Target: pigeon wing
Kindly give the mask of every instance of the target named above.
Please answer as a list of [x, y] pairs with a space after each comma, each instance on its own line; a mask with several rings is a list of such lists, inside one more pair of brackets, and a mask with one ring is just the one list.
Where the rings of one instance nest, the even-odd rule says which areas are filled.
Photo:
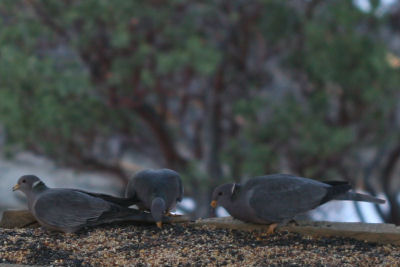
[[248, 200], [251, 207], [257, 215], [259, 217], [264, 220], [279, 222], [287, 219], [291, 219], [298, 214], [312, 209], [318, 206], [327, 193], [327, 188], [318, 184], [313, 182], [303, 181], [299, 179], [292, 179], [292, 177], [282, 178], [278, 179], [272, 179], [262, 180], [258, 183], [254, 183], [253, 188], [249, 188]]
[[35, 214], [39, 220], [50, 226], [61, 228], [79, 228], [85, 226], [88, 221], [95, 221], [104, 213], [110, 210], [113, 205], [105, 200], [91, 196], [81, 192], [73, 190], [53, 189], [40, 196], [35, 203], [34, 208]]
[[113, 196], [106, 194], [89, 192], [82, 190], [74, 189], [74, 191], [80, 192], [94, 197], [96, 198], [100, 198], [104, 200], [121, 206], [128, 207], [132, 205], [134, 205], [140, 202], [136, 195], [131, 196], [133, 197], [126, 198], [122, 198]]

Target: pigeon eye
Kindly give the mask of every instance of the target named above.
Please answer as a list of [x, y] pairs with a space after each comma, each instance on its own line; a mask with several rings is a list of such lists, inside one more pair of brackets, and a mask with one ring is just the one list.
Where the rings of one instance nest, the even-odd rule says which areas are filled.
[[219, 192], [218, 195], [220, 196], [224, 193], [221, 192]]
[[22, 183], [26, 183], [26, 180], [22, 180]]

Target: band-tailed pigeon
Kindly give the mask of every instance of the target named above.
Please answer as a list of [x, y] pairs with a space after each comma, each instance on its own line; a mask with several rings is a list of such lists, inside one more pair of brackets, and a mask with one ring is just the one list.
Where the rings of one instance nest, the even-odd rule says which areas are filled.
[[183, 196], [183, 188], [181, 179], [178, 173], [169, 169], [161, 169], [157, 170], [147, 170], [141, 171], [131, 178], [126, 189], [126, 197], [129, 198], [138, 199], [142, 202], [136, 205], [141, 209], [150, 210], [153, 217], [158, 227], [161, 228], [162, 224], [161, 219], [164, 214], [169, 215], [169, 212], [175, 208], [177, 202], [181, 201]]
[[133, 209], [125, 207], [135, 203], [135, 201], [115, 197], [104, 194], [91, 193], [80, 190], [73, 189], [53, 188], [48, 187], [37, 177], [33, 175], [26, 175], [19, 178], [18, 183], [13, 187], [13, 191], [20, 190], [27, 196], [29, 210], [41, 225], [49, 229], [70, 233], [75, 232], [84, 227], [116, 222], [127, 221], [154, 222], [152, 215]]
[[370, 202], [380, 204], [385, 203], [385, 201], [374, 197], [349, 191], [352, 187], [346, 182], [320, 182], [315, 180], [284, 174], [271, 174], [273, 175], [260, 176], [249, 180], [242, 185], [233, 183], [225, 184], [219, 186], [213, 191], [211, 206], [215, 208], [219, 204], [225, 208], [233, 217], [243, 221], [262, 224], [272, 224], [267, 232], [272, 233], [277, 225], [277, 223], [286, 222], [292, 219], [297, 215], [315, 208], [331, 200], [349, 200]]

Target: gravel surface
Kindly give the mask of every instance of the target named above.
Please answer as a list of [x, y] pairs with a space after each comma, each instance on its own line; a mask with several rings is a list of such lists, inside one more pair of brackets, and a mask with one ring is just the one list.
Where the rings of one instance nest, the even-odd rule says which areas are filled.
[[202, 266], [206, 265], [215, 266], [353, 266], [399, 266], [400, 258], [400, 247], [363, 242], [352, 239], [334, 238], [313, 238], [292, 233], [283, 232], [268, 236], [261, 232], [251, 232], [235, 230], [217, 229], [210, 227], [198, 227], [182, 224], [166, 225], [160, 230], [152, 225], [129, 225], [107, 226], [88, 230], [75, 234], [68, 234], [48, 232], [41, 228], [35, 229], [0, 229], [0, 263], [9, 263], [34, 265], [103, 266], [124, 266], [128, 265], [141, 266]]

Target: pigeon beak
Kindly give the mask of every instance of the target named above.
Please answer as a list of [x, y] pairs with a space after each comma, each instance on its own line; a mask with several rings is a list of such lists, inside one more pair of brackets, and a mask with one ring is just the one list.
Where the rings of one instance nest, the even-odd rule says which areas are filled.
[[157, 227], [161, 229], [162, 227], [162, 222], [160, 221], [158, 222], [156, 222]]
[[17, 184], [11, 189], [14, 191], [19, 190], [20, 186], [21, 185]]
[[217, 206], [217, 201], [215, 200], [213, 200], [210, 204], [212, 208], [216, 208]]

